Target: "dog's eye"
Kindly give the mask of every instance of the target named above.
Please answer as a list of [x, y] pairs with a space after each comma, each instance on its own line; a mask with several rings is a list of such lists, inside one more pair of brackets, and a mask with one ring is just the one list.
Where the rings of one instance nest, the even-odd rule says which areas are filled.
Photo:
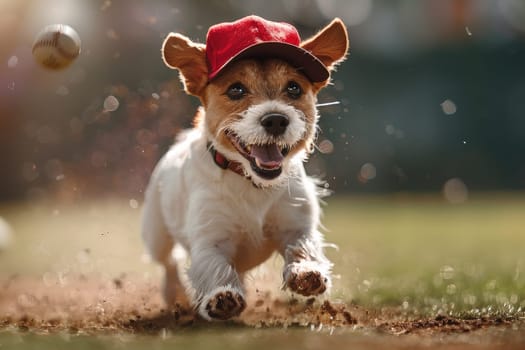
[[298, 99], [302, 94], [302, 90], [300, 86], [297, 82], [294, 81], [290, 81], [287, 86], [286, 91], [289, 97], [293, 99]]
[[227, 96], [232, 100], [238, 100], [242, 98], [247, 94], [247, 90], [245, 86], [240, 83], [233, 83], [228, 89], [226, 93]]

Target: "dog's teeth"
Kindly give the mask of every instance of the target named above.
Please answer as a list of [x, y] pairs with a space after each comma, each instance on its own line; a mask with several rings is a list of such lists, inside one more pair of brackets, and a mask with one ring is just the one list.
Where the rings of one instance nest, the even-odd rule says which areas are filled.
[[246, 148], [247, 151], [250, 152], [251, 152], [252, 145], [251, 147], [251, 145], [247, 145]]

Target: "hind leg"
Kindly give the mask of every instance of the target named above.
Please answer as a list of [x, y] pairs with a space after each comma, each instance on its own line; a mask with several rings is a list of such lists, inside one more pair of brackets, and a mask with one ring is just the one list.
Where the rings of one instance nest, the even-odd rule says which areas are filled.
[[185, 292], [186, 288], [180, 274], [180, 266], [185, 263], [186, 255], [184, 249], [177, 244], [175, 244], [170, 257], [166, 263], [163, 263], [165, 270], [165, 276], [162, 287], [162, 291], [165, 302], [169, 306], [174, 306], [177, 304], [185, 306], [189, 306], [190, 304]]
[[164, 266], [165, 272], [165, 277], [163, 282], [162, 291], [164, 299], [169, 306], [173, 306], [178, 302], [186, 302], [186, 297], [184, 288], [179, 277], [179, 273], [176, 259], [172, 255], [175, 243], [164, 224], [158, 201], [157, 194], [150, 190], [147, 192], [146, 199], [143, 210], [142, 231], [142, 237], [148, 252], [153, 260]]

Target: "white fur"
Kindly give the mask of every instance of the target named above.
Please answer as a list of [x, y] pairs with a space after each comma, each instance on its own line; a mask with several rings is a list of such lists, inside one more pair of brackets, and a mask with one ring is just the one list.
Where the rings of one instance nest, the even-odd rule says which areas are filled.
[[[142, 236], [151, 256], [166, 267], [166, 286], [179, 285], [178, 276], [173, 271], [171, 253], [175, 243], [185, 248], [191, 258], [191, 264], [187, 272], [190, 284], [189, 296], [204, 318], [209, 319], [205, 309], [206, 301], [213, 297], [221, 288], [230, 288], [241, 293], [244, 289], [242, 278], [245, 272], [263, 262], [276, 250], [285, 258], [284, 276], [300, 267], [320, 271], [329, 283], [331, 263], [323, 255], [323, 239], [318, 230], [320, 211], [315, 181], [306, 176], [302, 163], [303, 155], [299, 154], [283, 162], [283, 173], [269, 186], [258, 188], [249, 180], [229, 170], [223, 170], [216, 165], [207, 149], [209, 132], [196, 128], [183, 134], [159, 162], [152, 175], [146, 194], [143, 212]], [[278, 103], [269, 103], [254, 107], [256, 115], [262, 110], [280, 111], [293, 114], [291, 121], [300, 130], [305, 128], [299, 114]], [[284, 137], [291, 142], [297, 142], [300, 135], [292, 131]], [[265, 180], [254, 178], [260, 184], [269, 184]], [[175, 293], [174, 288], [166, 288], [167, 293]], [[174, 299], [173, 294], [166, 299]]]
[[[260, 104], [254, 105], [249, 108], [242, 114], [242, 118], [231, 125], [230, 129], [234, 131], [236, 135], [247, 144], [265, 144], [277, 141], [276, 143], [284, 145], [293, 145], [300, 141], [304, 136], [305, 128], [304, 113], [290, 105], [277, 100], [269, 100]], [[289, 120], [289, 124], [284, 134], [275, 139], [266, 132], [260, 121], [261, 117], [271, 113], [279, 113], [288, 116]]]
[[[276, 143], [281, 146], [287, 146], [291, 147], [305, 137], [306, 129], [306, 125], [304, 113], [290, 105], [278, 100], [271, 100], [252, 106], [241, 114], [242, 118], [225, 126], [229, 131], [233, 131], [246, 145]], [[283, 175], [271, 180], [260, 178], [251, 168], [249, 161], [237, 152], [233, 152], [219, 144], [213, 143], [214, 147], [228, 158], [242, 164], [246, 175], [251, 178], [254, 183], [260, 187], [279, 186], [285, 185], [290, 177], [295, 177], [297, 169], [302, 169], [302, 165], [290, 165], [291, 159], [286, 157], [283, 162], [282, 169]], [[289, 124], [284, 134], [277, 137], [268, 134], [260, 123], [261, 117], [271, 113], [279, 113], [285, 115], [289, 118]], [[306, 157], [306, 152], [303, 150], [298, 153], [293, 161], [300, 164]], [[216, 135], [207, 134], [208, 138], [213, 140]]]

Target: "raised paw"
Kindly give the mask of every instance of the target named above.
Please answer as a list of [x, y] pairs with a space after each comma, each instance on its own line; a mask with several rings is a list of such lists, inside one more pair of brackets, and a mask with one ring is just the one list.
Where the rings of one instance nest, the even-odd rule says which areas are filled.
[[210, 320], [214, 319], [217, 320], [227, 320], [237, 316], [246, 308], [246, 303], [242, 295], [234, 290], [224, 289], [214, 292], [213, 296], [203, 301], [200, 312], [203, 317]]
[[304, 296], [315, 296], [323, 293], [327, 290], [328, 278], [324, 277], [320, 272], [316, 271], [304, 271], [302, 272], [294, 273], [290, 273], [286, 281], [286, 285], [294, 292]]

